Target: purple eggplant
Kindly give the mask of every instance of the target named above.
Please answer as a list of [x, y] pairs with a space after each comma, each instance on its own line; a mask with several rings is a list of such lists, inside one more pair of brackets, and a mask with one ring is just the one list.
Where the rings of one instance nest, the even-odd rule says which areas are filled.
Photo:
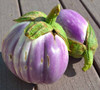
[[88, 26], [88, 22], [78, 13], [72, 10], [68, 9], [64, 9], [62, 10], [61, 10], [57, 18], [57, 22], [61, 25], [62, 25], [63, 28], [66, 32], [68, 37], [74, 40], [78, 41], [82, 43], [85, 41], [86, 33]]
[[69, 52], [70, 56], [74, 56], [72, 57], [77, 58], [84, 57], [85, 63], [83, 68], [81, 69], [84, 71], [86, 71], [92, 66], [93, 62], [93, 55], [94, 55], [96, 50], [98, 46], [98, 44], [95, 33], [92, 27], [80, 14], [73, 10], [67, 9], [62, 9], [59, 14], [56, 21], [62, 26], [66, 33], [68, 37], [69, 44], [70, 50]]
[[[15, 21], [20, 22], [12, 28], [12, 30], [4, 40], [2, 46], [2, 53], [3, 59], [5, 63], [12, 73], [21, 79], [29, 83], [34, 83], [38, 84], [38, 83], [42, 84], [43, 83], [47, 84], [52, 83], [59, 79], [64, 73], [67, 67], [68, 63], [69, 56], [68, 55], [68, 49], [67, 45], [65, 41], [67, 41], [67, 37], [65, 33], [63, 29], [60, 25], [55, 22], [56, 18], [59, 13], [59, 5], [55, 7], [54, 7], [48, 17], [43, 13], [38, 11], [30, 12], [15, 20]], [[64, 35], [62, 37], [62, 32], [63, 32]], [[61, 28], [58, 28], [59, 27]], [[60, 33], [57, 33], [58, 32]]]

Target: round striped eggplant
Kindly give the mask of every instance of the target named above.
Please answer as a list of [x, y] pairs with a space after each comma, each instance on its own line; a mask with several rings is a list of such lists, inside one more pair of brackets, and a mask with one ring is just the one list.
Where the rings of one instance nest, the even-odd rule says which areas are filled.
[[66, 69], [67, 68], [69, 56], [68, 55], [68, 50], [67, 43], [64, 41], [67, 41], [67, 37], [63, 29], [60, 25], [55, 22], [56, 18], [59, 13], [60, 6], [59, 5], [55, 7], [54, 7], [48, 16], [45, 16], [47, 15], [43, 13], [38, 11], [30, 12], [15, 20], [15, 21], [20, 22], [13, 27], [11, 31], [4, 40], [2, 46], [2, 53], [3, 59], [5, 63], [12, 73], [21, 79], [29, 83], [34, 83], [38, 84], [38, 83], [42, 84], [43, 83], [47, 84], [52, 83], [59, 79], [62, 76]]
[[70, 45], [70, 49], [69, 54], [75, 58], [77, 58], [84, 57], [85, 63], [83, 69], [82, 67], [83, 71], [86, 71], [92, 66], [93, 62], [93, 55], [94, 55], [96, 50], [98, 46], [98, 43], [96, 38], [95, 33], [92, 27], [80, 14], [73, 10], [67, 9], [62, 9], [59, 14], [56, 21], [62, 26], [66, 33], [68, 37], [68, 40]]

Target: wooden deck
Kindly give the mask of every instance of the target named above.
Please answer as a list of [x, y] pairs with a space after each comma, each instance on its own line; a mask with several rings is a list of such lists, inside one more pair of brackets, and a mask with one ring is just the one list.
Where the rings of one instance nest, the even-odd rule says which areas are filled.
[[7, 68], [3, 61], [2, 56], [0, 51], [0, 55], [0, 90], [100, 90], [100, 51], [100, 0], [0, 0], [0, 50], [1, 50], [2, 41], [7, 32], [9, 32], [10, 28], [16, 23], [13, 21], [12, 20], [16, 18], [17, 18], [27, 12], [37, 10], [45, 12], [47, 15], [51, 9], [56, 5], [59, 3], [61, 4], [62, 8], [67, 8], [72, 9], [78, 12], [83, 16], [90, 22], [94, 29], [97, 37], [98, 39], [99, 46], [94, 57], [94, 63], [92, 67], [87, 72], [83, 72], [81, 69], [84, 63], [84, 60], [76, 59], [70, 57], [70, 59], [68, 67], [65, 73], [62, 77], [61, 79], [54, 83], [49, 85], [39, 85], [24, 83], [26, 82], [22, 81], [13, 75]]

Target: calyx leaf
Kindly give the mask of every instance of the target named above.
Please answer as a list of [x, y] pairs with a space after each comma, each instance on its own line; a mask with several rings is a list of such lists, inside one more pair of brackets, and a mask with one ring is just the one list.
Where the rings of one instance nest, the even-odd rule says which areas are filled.
[[32, 40], [36, 39], [40, 36], [52, 31], [53, 30], [52, 26], [51, 26], [48, 24], [42, 21], [38, 22], [35, 22], [37, 23], [32, 22], [25, 28], [24, 32], [26, 36]]
[[84, 54], [85, 63], [83, 68], [81, 69], [84, 71], [86, 71], [92, 66], [93, 62], [93, 56], [98, 46], [98, 44], [95, 33], [91, 25], [88, 23], [88, 26], [86, 38], [86, 45], [87, 49]]
[[98, 46], [98, 42], [94, 31], [91, 25], [88, 23], [88, 26], [86, 38], [86, 43], [87, 49], [91, 49], [93, 52], [94, 53], [95, 53], [95, 49], [96, 50]]
[[70, 47], [70, 51], [69, 52], [70, 56], [73, 56], [75, 58], [79, 58], [83, 57], [84, 51], [86, 50], [86, 46], [84, 44], [77, 41], [71, 40], [73, 39], [68, 38], [69, 43]]
[[34, 11], [27, 13], [20, 17], [21, 18], [15, 19], [14, 20], [14, 21], [19, 22], [30, 21], [34, 21], [36, 19], [40, 20], [41, 19], [45, 20], [44, 19], [48, 16], [44, 13], [39, 11]]

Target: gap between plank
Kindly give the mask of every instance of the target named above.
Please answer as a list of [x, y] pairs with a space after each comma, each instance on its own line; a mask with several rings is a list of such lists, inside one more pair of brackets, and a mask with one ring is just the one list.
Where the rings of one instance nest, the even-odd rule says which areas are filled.
[[66, 7], [63, 2], [64, 1], [60, 0], [59, 1], [63, 9], [66, 9]]
[[100, 25], [96, 19], [91, 12], [83, 2], [82, 0], [79, 0], [83, 6], [92, 18], [99, 28], [100, 28]]
[[[95, 61], [94, 59], [93, 65], [100, 79], [100, 71], [99, 68], [96, 62]], [[95, 58], [94, 58], [95, 59]]]
[[38, 90], [38, 87], [36, 83], [34, 87], [32, 90]]
[[22, 9], [21, 5], [20, 0], [18, 0], [19, 12], [20, 10], [20, 16], [24, 15], [23, 14], [22, 11]]

